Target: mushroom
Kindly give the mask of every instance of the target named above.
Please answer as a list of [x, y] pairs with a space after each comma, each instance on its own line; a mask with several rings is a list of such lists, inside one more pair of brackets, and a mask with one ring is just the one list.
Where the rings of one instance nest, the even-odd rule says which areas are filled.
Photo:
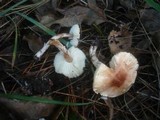
[[66, 37], [71, 37], [71, 35], [66, 33], [63, 33], [56, 35], [51, 38], [50, 39], [47, 43], [44, 43], [43, 47], [36, 53], [34, 57], [36, 58], [34, 59], [40, 59], [41, 57], [44, 53], [50, 46], [50, 42], [56, 39], [58, 39]]
[[[69, 78], [74, 78], [80, 76], [83, 72], [84, 66], [85, 68], [85, 63], [86, 57], [84, 53], [78, 48], [77, 48], [79, 40], [78, 42], [78, 40], [80, 37], [80, 29], [78, 25], [79, 24], [76, 24], [72, 26], [68, 35], [68, 36], [70, 40], [71, 38], [70, 43], [72, 46], [68, 49], [57, 40], [54, 40], [50, 41], [50, 45], [53, 45], [57, 47], [60, 51], [60, 52], [56, 54], [54, 61], [54, 65], [55, 69], [56, 72], [64, 75], [68, 77]], [[54, 39], [56, 39], [55, 37]]]
[[97, 47], [95, 46], [91, 46], [90, 49], [90, 53], [91, 59], [96, 68], [96, 70], [94, 76], [93, 87], [93, 91], [98, 94], [98, 93], [103, 97], [116, 97], [121, 95], [128, 91], [132, 85], [135, 81], [137, 74], [137, 70], [139, 65], [137, 60], [131, 53], [125, 52], [120, 52], [114, 55], [109, 63], [109, 65], [110, 67], [107, 66], [101, 62], [100, 62], [96, 56], [96, 51]]
[[[78, 24], [76, 24], [72, 26], [69, 33], [62, 33], [54, 36], [46, 43], [44, 45], [42, 49], [36, 53], [35, 57], [39, 59], [49, 47], [51, 45], [53, 45], [57, 47], [57, 48], [61, 51], [57, 53], [54, 60], [54, 64], [55, 70], [56, 72], [64, 75], [70, 78], [72, 78], [80, 76], [83, 72], [83, 68], [85, 67], [85, 63], [86, 57], [84, 53], [78, 48], [77, 48], [79, 40], [78, 42], [78, 40], [80, 37], [80, 29]], [[70, 43], [72, 46], [68, 49], [62, 44], [59, 42], [61, 41], [57, 40], [64, 37], [68, 37], [70, 39]], [[67, 44], [66, 46], [68, 47]]]
[[70, 41], [71, 45], [76, 47], [77, 45], [78, 47], [78, 40], [80, 37], [80, 29], [78, 24], [76, 24], [72, 26], [72, 29], [71, 27], [69, 34], [73, 37], [70, 37], [71, 40]]
[[55, 57], [54, 61], [53, 65], [54, 63], [55, 70], [56, 72], [64, 75], [68, 77], [69, 78], [74, 78], [80, 76], [83, 72], [84, 66], [85, 68], [85, 63], [86, 57], [85, 55], [80, 49], [73, 46], [71, 47], [67, 50], [65, 46], [63, 46], [58, 40], [54, 40], [50, 42], [50, 45], [53, 45], [57, 47], [57, 48], [61, 51], [57, 53]]
[[50, 46], [50, 41], [55, 40], [66, 37], [68, 37], [70, 40], [71, 38], [70, 43], [71, 45], [76, 47], [77, 45], [78, 47], [78, 40], [80, 37], [80, 29], [78, 24], [76, 24], [72, 26], [69, 33], [64, 33], [58, 34], [54, 36], [51, 38], [50, 39], [46, 44], [45, 42], [43, 46], [35, 55], [35, 59], [40, 59], [41, 57], [44, 53]]

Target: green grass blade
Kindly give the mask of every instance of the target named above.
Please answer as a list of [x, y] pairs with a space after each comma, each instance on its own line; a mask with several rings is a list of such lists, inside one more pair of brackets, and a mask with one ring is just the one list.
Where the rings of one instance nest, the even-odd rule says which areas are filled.
[[6, 14], [14, 8], [22, 4], [28, 0], [23, 0], [15, 4], [7, 9], [2, 11], [1, 13], [0, 11], [0, 17], [4, 16]]
[[75, 106], [79, 106], [92, 104], [92, 102], [86, 103], [73, 103], [60, 101], [47, 99], [47, 98], [36, 97], [32, 96], [28, 96], [13, 94], [0, 94], [0, 97], [2, 97], [10, 99], [15, 99], [25, 101], [37, 102], [47, 104], [57, 104], [62, 105]]
[[27, 20], [29, 21], [44, 31], [48, 34], [52, 36], [56, 34], [54, 31], [41, 24], [41, 23], [26, 15], [22, 13], [17, 12], [16, 14], [17, 14], [23, 17]]
[[12, 68], [14, 66], [16, 58], [17, 51], [18, 41], [18, 31], [16, 23], [15, 23], [13, 19], [12, 21], [12, 18], [8, 16], [9, 18], [9, 20], [10, 18], [13, 23], [15, 27], [15, 39], [13, 52], [12, 63]]
[[154, 8], [158, 11], [160, 12], [160, 4], [157, 3], [153, 0], [145, 0], [150, 6]]
[[12, 68], [14, 66], [16, 58], [17, 51], [18, 41], [18, 33], [17, 26], [15, 26], [15, 38], [14, 47], [12, 61]]
[[18, 33], [17, 35], [18, 31], [17, 33], [17, 27], [15, 27], [15, 39], [13, 53], [12, 62], [12, 66], [13, 68], [16, 58], [17, 51], [18, 43]]
[[102, 36], [104, 36], [103, 33], [99, 27], [95, 24], [93, 24], [93, 25], [98, 33]]
[[[29, 21], [38, 27], [42, 30], [46, 32], [48, 34], [52, 36], [56, 35], [56, 33], [52, 30], [48, 28], [39, 22], [28, 16], [22, 13], [17, 12], [16, 14], [17, 14], [23, 17], [27, 20]], [[65, 46], [67, 43], [68, 42], [64, 39], [60, 39], [60, 40]], [[69, 46], [71, 46], [70, 43]]]

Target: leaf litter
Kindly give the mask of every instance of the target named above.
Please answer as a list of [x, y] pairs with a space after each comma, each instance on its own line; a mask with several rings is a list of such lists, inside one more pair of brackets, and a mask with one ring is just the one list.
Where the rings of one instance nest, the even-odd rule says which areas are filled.
[[[26, 95], [33, 95], [46, 97], [50, 99], [56, 99], [71, 102], [95, 102], [91, 105], [78, 107], [64, 106], [54, 108], [54, 106], [49, 106], [45, 104], [19, 101], [11, 100], [0, 98], [0, 103], [4, 105], [5, 110], [9, 109], [10, 118], [15, 118], [16, 119], [20, 117], [36, 119], [43, 117], [48, 120], [53, 119], [68, 119], [72, 118], [77, 119], [91, 119], [100, 120], [109, 118], [109, 114], [113, 120], [122, 119], [159, 119], [159, 91], [160, 85], [159, 72], [160, 66], [159, 53], [159, 13], [153, 8], [146, 8], [147, 4], [143, 1], [130, 0], [126, 1], [122, 0], [118, 1], [105, 1], [91, 0], [83, 1], [67, 0], [63, 1], [53, 0], [42, 1], [42, 5], [36, 0], [32, 0], [33, 3], [26, 3], [22, 6], [31, 5], [27, 12], [26, 8], [22, 11], [29, 16], [32, 17], [42, 24], [58, 33], [67, 32], [72, 25], [79, 24], [81, 28], [81, 35], [79, 47], [84, 51], [87, 56], [87, 64], [82, 75], [76, 78], [69, 79], [61, 74], [57, 74], [53, 66], [53, 59], [58, 51], [55, 47], [51, 47], [44, 55], [40, 61], [35, 61], [33, 58], [34, 55], [51, 36], [47, 36], [41, 29], [37, 28], [32, 24], [25, 20], [22, 21], [11, 13], [4, 17], [2, 17], [1, 24], [2, 28], [0, 34], [2, 35], [0, 40], [1, 44], [0, 48], [1, 84], [0, 89], [2, 93], [18, 93]], [[99, 95], [94, 94], [92, 87], [94, 68], [90, 61], [88, 54], [89, 47], [95, 40], [96, 38], [103, 45], [99, 45], [97, 52], [99, 57], [102, 55], [105, 62], [107, 65], [112, 55], [120, 51], [125, 51], [133, 53], [138, 59], [140, 65], [136, 82], [128, 92], [124, 95], [111, 99], [112, 104], [107, 105], [108, 103], [101, 100]], [[18, 31], [18, 42], [17, 57], [13, 69], [11, 66], [14, 41], [14, 24], [8, 20], [7, 16], [11, 17], [16, 23]], [[4, 9], [13, 5], [18, 1], [8, 3], [3, 1]], [[42, 113], [32, 109], [34, 107], [42, 111], [47, 109], [48, 113], [44, 115]], [[110, 37], [114, 38], [112, 43]], [[17, 111], [17, 113], [10, 112], [11, 111]], [[37, 6], [33, 8], [33, 4]], [[56, 29], [57, 23], [59, 27]], [[20, 106], [18, 108], [12, 106]], [[109, 105], [111, 109], [107, 109]], [[113, 108], [114, 112], [110, 112]]]
[[75, 24], [79, 24], [84, 23], [88, 25], [91, 25], [93, 23], [100, 24], [106, 21], [105, 20], [105, 19], [101, 17], [95, 12], [93, 10], [86, 7], [79, 6], [75, 6], [75, 7], [70, 8], [66, 10], [60, 9], [58, 9], [56, 10], [65, 16], [61, 19], [56, 20], [50, 23], [50, 26], [54, 24], [58, 24], [63, 27], [70, 27]]

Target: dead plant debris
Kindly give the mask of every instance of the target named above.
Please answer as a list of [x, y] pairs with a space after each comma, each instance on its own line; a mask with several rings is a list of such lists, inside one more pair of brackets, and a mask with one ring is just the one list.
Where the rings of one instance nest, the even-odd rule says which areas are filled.
[[[20, 101], [16, 99], [8, 99], [0, 96], [0, 118], [3, 120], [19, 120], [23, 119], [30, 120], [43, 120], [73, 120], [77, 119], [86, 120], [144, 120], [160, 119], [160, 75], [159, 77], [160, 69], [160, 26], [159, 21], [160, 17], [160, 13], [146, 3], [145, 0], [7, 0], [5, 1], [0, 1], [0, 74], [0, 94], [20, 94], [26, 96], [38, 96], [42, 98], [46, 98], [52, 100], [57, 100], [72, 103], [92, 103], [88, 105], [73, 106], [67, 105], [45, 104], [41, 102], [37, 103], [29, 101]], [[104, 64], [108, 65], [113, 55], [119, 52], [129, 52], [135, 55], [139, 63], [139, 67], [134, 85], [124, 94], [114, 98], [108, 98], [108, 100], [102, 100], [100, 95], [93, 92], [93, 78], [95, 70], [96, 69], [92, 63], [89, 54], [89, 49], [92, 44], [98, 47], [96, 53], [99, 59], [103, 61]], [[34, 58], [35, 53], [41, 49], [49, 39], [53, 37], [47, 33], [47, 29], [43, 30], [39, 27], [43, 25], [52, 30], [57, 34], [68, 33], [71, 26], [76, 24], [80, 25], [80, 40], [78, 37], [79, 44], [75, 43], [79, 49], [83, 51], [86, 56], [85, 66], [82, 74], [79, 75], [75, 78], [69, 78], [56, 72], [53, 63], [55, 57], [59, 50], [53, 46], [49, 47], [42, 56], [40, 60], [36, 61]], [[17, 12], [24, 14], [33, 19], [39, 22], [37, 26], [32, 20], [32, 23], [17, 14]], [[61, 45], [66, 47], [66, 52], [70, 49], [68, 44], [71, 39], [64, 37]], [[13, 66], [12, 61], [15, 61]]]

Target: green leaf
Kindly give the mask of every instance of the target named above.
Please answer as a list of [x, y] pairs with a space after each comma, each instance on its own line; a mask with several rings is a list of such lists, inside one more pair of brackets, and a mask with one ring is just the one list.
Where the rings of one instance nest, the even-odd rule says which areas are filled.
[[158, 11], [160, 12], [160, 4], [157, 3], [153, 0], [145, 0], [150, 6], [154, 8]]
[[22, 4], [28, 0], [23, 0], [19, 2], [5, 10], [4, 9], [1, 13], [0, 11], [0, 17], [4, 16], [6, 14], [14, 8]]
[[25, 101], [38, 102], [38, 103], [53, 104], [65, 105], [74, 106], [79, 106], [92, 104], [92, 102], [86, 103], [73, 103], [60, 101], [47, 99], [48, 98], [44, 98], [32, 96], [28, 96], [13, 94], [0, 94], [0, 97], [2, 97], [10, 99], [15, 99]]

